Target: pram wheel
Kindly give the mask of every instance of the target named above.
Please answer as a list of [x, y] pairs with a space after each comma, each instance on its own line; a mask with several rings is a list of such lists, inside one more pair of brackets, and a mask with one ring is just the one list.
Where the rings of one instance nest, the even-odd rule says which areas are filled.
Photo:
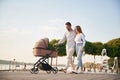
[[58, 73], [58, 68], [57, 67], [53, 67], [52, 73], [53, 72], [54, 74]]
[[33, 68], [29, 71], [33, 74], [38, 74], [39, 71], [38, 68]]
[[46, 71], [49, 75], [51, 73], [51, 69], [50, 71]]

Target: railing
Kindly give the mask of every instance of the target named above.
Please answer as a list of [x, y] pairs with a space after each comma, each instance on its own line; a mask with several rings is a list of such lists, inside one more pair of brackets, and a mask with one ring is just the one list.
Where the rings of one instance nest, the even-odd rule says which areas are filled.
[[0, 71], [23, 71], [31, 69], [33, 66], [34, 65], [26, 65], [16, 64], [18, 65], [10, 64], [0, 64]]

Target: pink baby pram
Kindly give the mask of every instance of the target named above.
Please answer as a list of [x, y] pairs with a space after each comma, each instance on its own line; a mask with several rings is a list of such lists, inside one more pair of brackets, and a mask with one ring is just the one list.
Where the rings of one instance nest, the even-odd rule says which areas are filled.
[[49, 50], [48, 47], [49, 39], [47, 38], [43, 38], [45, 39], [41, 39], [35, 43], [33, 50], [33, 55], [37, 57], [41, 57], [34, 65], [34, 66], [30, 71], [31, 73], [36, 74], [38, 73], [39, 69], [44, 70], [48, 73], [51, 73], [51, 70], [55, 75], [58, 71], [58, 68], [57, 67], [53, 67], [47, 63], [49, 62], [45, 61], [50, 57], [53, 57], [51, 58], [56, 57], [57, 57], [57, 53], [58, 55], [57, 51]]

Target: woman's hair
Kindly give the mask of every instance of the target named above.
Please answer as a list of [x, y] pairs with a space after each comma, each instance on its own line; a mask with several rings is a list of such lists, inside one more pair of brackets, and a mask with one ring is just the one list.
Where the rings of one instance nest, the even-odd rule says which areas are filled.
[[76, 28], [79, 33], [83, 33], [81, 28], [78, 24], [76, 27]]

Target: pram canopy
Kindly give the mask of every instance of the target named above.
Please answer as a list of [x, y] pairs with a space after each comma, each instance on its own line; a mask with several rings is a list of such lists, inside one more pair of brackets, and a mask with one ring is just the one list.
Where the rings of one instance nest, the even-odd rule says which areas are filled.
[[44, 49], [48, 47], [49, 39], [47, 38], [43, 38], [45, 39], [41, 39], [35, 43], [34, 48], [44, 48]]
[[35, 43], [33, 50], [33, 55], [36, 56], [42, 56], [40, 57], [47, 55], [49, 55], [49, 57], [57, 57], [57, 51], [50, 50], [46, 49], [48, 48], [49, 40], [48, 38], [45, 38], [41, 39]]

